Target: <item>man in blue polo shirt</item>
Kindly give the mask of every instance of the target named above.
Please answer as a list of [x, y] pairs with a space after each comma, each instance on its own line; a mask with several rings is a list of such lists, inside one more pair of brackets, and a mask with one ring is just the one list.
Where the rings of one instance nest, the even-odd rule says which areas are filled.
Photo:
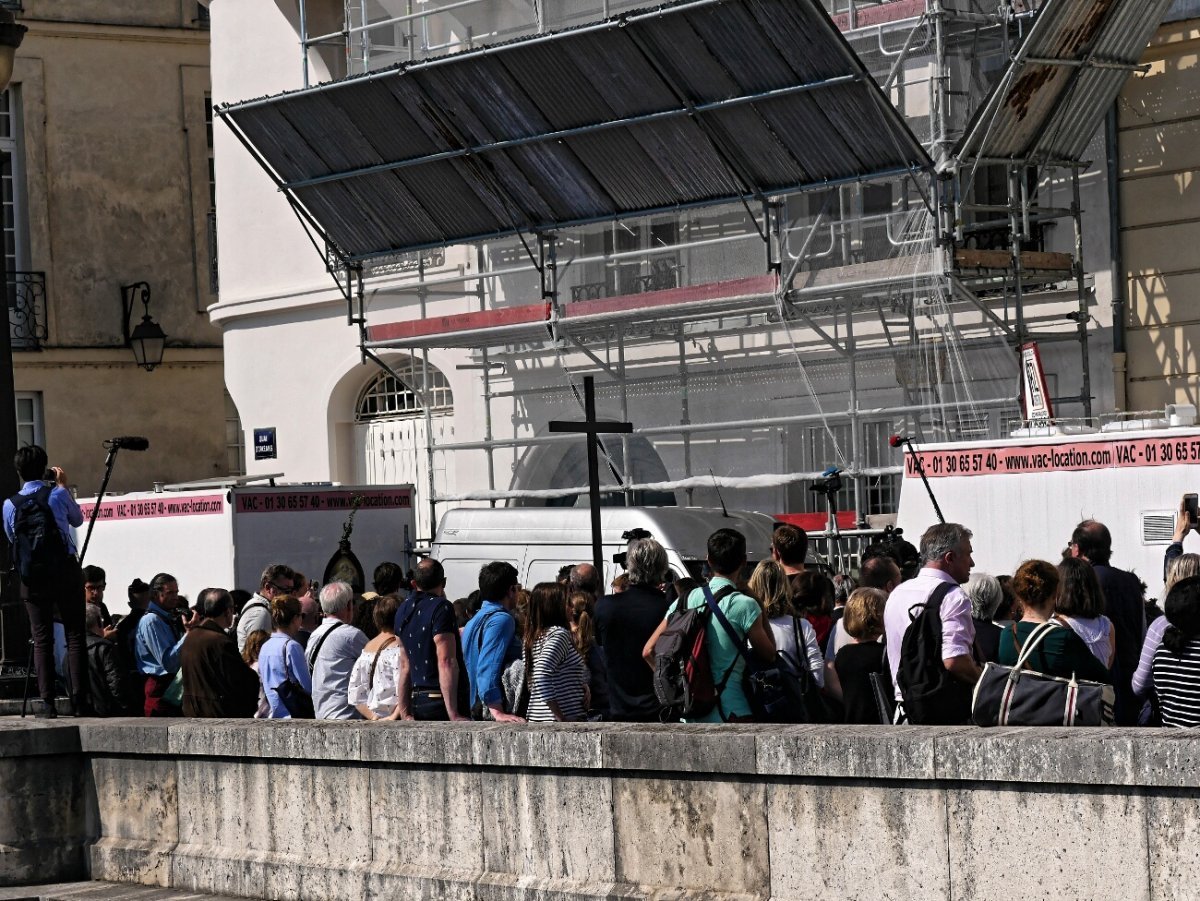
[[417, 566], [410, 596], [399, 606], [395, 619], [395, 631], [400, 643], [397, 701], [399, 717], [403, 719], [454, 721], [469, 720], [468, 694], [457, 625], [452, 604], [445, 597], [445, 574], [440, 562], [431, 558], [423, 558]]
[[39, 694], [43, 704], [36, 714], [40, 718], [55, 717], [54, 615], [56, 608], [67, 637], [67, 674], [68, 688], [75, 714], [90, 713], [86, 648], [84, 583], [71, 528], [83, 525], [82, 513], [67, 487], [67, 476], [61, 468], [53, 467], [53, 483], [46, 481], [48, 456], [40, 446], [30, 445], [18, 449], [13, 461], [23, 484], [18, 495], [3, 502], [4, 530], [11, 545], [16, 539], [17, 505], [44, 503], [49, 509], [62, 537], [62, 544], [57, 552], [62, 558], [61, 565], [53, 566], [53, 574], [21, 585], [21, 593], [30, 619]]
[[496, 561], [481, 567], [478, 585], [483, 602], [480, 609], [464, 628], [462, 641], [465, 663], [470, 682], [471, 711], [474, 718], [502, 722], [524, 722], [523, 718], [506, 710], [501, 678], [505, 668], [521, 655], [521, 643], [516, 633], [516, 621], [511, 614], [519, 587], [517, 570], [508, 562]]
[[151, 599], [145, 616], [139, 621], [135, 641], [135, 655], [137, 667], [144, 680], [144, 715], [148, 717], [182, 716], [181, 706], [166, 695], [180, 667], [180, 654], [187, 632], [199, 624], [199, 611], [195, 612], [190, 620], [182, 624], [175, 613], [179, 603], [179, 591], [175, 577], [166, 573], [159, 573], [150, 581]]

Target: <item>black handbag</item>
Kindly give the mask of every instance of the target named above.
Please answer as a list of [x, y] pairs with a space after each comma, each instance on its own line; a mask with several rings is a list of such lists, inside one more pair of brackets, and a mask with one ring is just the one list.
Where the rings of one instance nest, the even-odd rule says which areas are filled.
[[275, 689], [277, 695], [292, 719], [315, 719], [315, 709], [311, 694], [292, 678], [287, 655], [287, 647], [285, 643], [283, 656], [285, 667], [286, 680]]
[[[793, 626], [796, 635], [799, 660], [794, 660], [785, 652], [778, 652], [773, 664], [762, 665], [754, 662], [745, 648], [745, 640], [739, 641], [735, 630], [719, 607], [707, 586], [702, 586], [713, 613], [737, 649], [745, 664], [743, 688], [756, 721], [776, 723], [818, 723], [828, 721], [828, 712], [819, 686], [807, 666], [807, 647], [798, 620], [793, 616]], [[720, 692], [732, 671], [732, 666], [721, 681], [718, 691], [718, 705]]]
[[982, 675], [975, 687], [972, 699], [972, 721], [979, 726], [1091, 726], [1112, 725], [1114, 694], [1112, 686], [1101, 683], [1043, 674], [1027, 667], [1031, 654], [1054, 629], [1065, 627], [1052, 620], [1038, 626], [1028, 638], [1014, 666], [1010, 667], [991, 662], [985, 664]]

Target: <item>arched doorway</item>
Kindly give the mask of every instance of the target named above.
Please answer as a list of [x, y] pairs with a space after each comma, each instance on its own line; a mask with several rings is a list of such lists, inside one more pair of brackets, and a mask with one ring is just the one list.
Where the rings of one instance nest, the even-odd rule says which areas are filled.
[[[406, 355], [388, 360], [395, 374], [381, 371], [368, 380], [359, 392], [355, 408], [356, 480], [361, 484], [413, 484], [420, 502], [414, 506], [418, 536], [429, 536], [430, 528], [427, 500], [430, 488], [428, 444], [430, 429], [436, 445], [453, 439], [453, 395], [446, 376], [432, 364], [428, 366], [429, 387], [422, 391], [424, 369], [420, 361]], [[446, 466], [445, 454], [434, 454], [433, 486], [437, 494], [454, 491], [454, 472]], [[426, 405], [430, 415], [427, 430]]]

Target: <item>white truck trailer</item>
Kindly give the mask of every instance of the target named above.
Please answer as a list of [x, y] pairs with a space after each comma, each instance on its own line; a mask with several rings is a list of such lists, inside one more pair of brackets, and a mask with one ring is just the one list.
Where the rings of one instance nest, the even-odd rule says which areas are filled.
[[[1108, 527], [1113, 537], [1112, 565], [1135, 572], [1146, 583], [1150, 596], [1162, 597], [1164, 551], [1171, 540], [1181, 495], [1200, 490], [1200, 427], [1158, 427], [1144, 421], [1135, 431], [1127, 423], [1115, 424], [1103, 431], [1084, 434], [1053, 434], [989, 441], [914, 446], [945, 519], [972, 528], [975, 570], [1010, 575], [1025, 559], [1040, 558], [1057, 563], [1079, 521], [1096, 518]], [[906, 455], [897, 524], [913, 544], [937, 518], [911, 455]], [[1200, 540], [1190, 534], [1184, 551], [1200, 552]]]
[[[148, 582], [157, 571], [177, 576], [181, 592], [194, 602], [199, 591], [208, 586], [257, 590], [263, 567], [273, 562], [286, 563], [312, 579], [321, 580], [327, 564], [338, 548], [344, 525], [352, 511], [355, 498], [361, 499], [353, 524], [351, 548], [364, 568], [368, 590], [374, 567], [387, 559], [407, 568], [416, 561], [410, 555], [415, 533], [412, 486], [290, 486], [270, 487], [251, 486], [215, 487], [107, 496], [103, 500], [84, 563], [104, 567], [111, 589], [107, 601], [113, 612], [123, 612], [122, 591], [136, 577]], [[76, 534], [81, 547], [95, 498], [79, 500], [86, 520]]]

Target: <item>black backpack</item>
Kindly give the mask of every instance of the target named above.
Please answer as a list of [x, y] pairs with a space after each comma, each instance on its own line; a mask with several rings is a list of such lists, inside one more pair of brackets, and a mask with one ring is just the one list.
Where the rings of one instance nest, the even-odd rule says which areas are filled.
[[31, 494], [19, 494], [10, 499], [14, 509], [13, 532], [13, 560], [14, 568], [23, 585], [37, 587], [48, 585], [54, 577], [61, 573], [70, 555], [49, 503], [52, 486], [44, 486]]
[[905, 715], [909, 723], [919, 725], [955, 725], [968, 722], [971, 710], [971, 688], [958, 680], [945, 669], [943, 654], [943, 636], [941, 606], [944, 599], [956, 585], [946, 582], [939, 585], [923, 603], [915, 605], [909, 609], [910, 623], [903, 636], [897, 679], [903, 700]]

